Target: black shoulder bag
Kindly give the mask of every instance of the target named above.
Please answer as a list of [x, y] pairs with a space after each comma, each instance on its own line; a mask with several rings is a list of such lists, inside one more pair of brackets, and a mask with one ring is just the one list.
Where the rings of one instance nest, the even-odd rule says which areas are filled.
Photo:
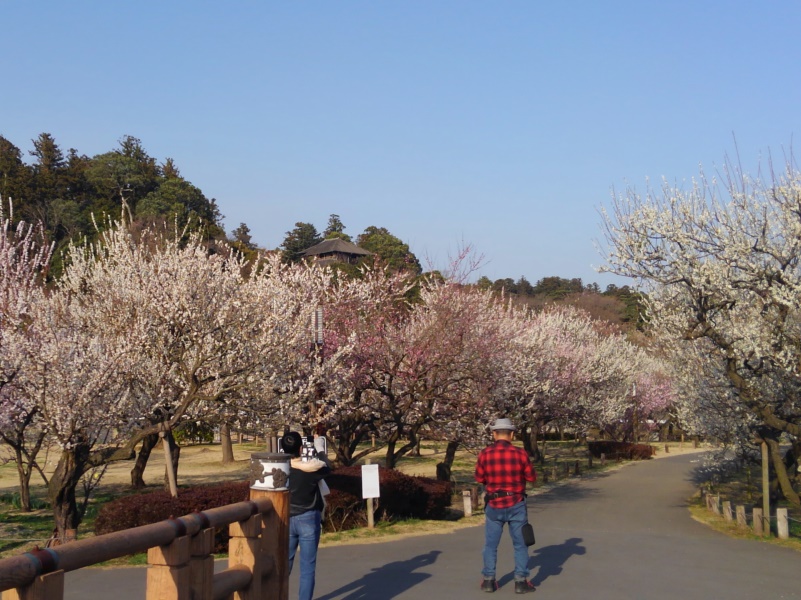
[[533, 528], [531, 524], [528, 519], [528, 508], [526, 503], [526, 522], [523, 526], [521, 530], [524, 541], [527, 547], [529, 547], [535, 544], [535, 536]]
[[525, 544], [529, 547], [535, 544], [535, 536], [534, 532], [533, 527], [530, 522], [527, 521], [523, 526], [521, 530], [522, 534]]

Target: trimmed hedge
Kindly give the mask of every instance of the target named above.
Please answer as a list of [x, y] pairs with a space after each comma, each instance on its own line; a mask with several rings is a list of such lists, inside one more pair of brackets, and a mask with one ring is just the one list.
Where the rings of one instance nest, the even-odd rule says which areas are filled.
[[[167, 519], [247, 500], [249, 495], [249, 486], [247, 482], [238, 481], [219, 484], [179, 489], [178, 498], [172, 498], [169, 493], [163, 490], [120, 497], [102, 506], [95, 521], [95, 534], [100, 535], [161, 521]], [[379, 467], [379, 478], [382, 496], [377, 503], [376, 518], [390, 520], [401, 518], [439, 519], [444, 517], [451, 500], [452, 484], [422, 477], [412, 477], [394, 470]], [[336, 470], [325, 478], [332, 492], [327, 497], [327, 506], [323, 526], [325, 531], [336, 531], [364, 526], [367, 522], [365, 502], [362, 497], [361, 467], [344, 467]], [[215, 532], [215, 552], [225, 551], [228, 539], [228, 527], [222, 527]]]
[[[95, 534], [99, 535], [158, 522], [173, 517], [180, 517], [196, 511], [202, 511], [247, 500], [249, 495], [249, 482], [229, 482], [227, 483], [181, 489], [177, 498], [171, 497], [169, 493], [163, 490], [120, 497], [103, 505], [100, 509], [94, 525]], [[214, 552], [223, 552], [227, 550], [228, 534], [228, 526], [215, 529], [215, 545]]]
[[636, 444], [627, 442], [607, 441], [592, 441], [588, 443], [588, 449], [593, 457], [598, 458], [603, 454], [609, 459], [643, 460], [652, 458], [655, 453], [655, 449], [651, 446], [646, 444]]
[[[393, 520], [401, 518], [442, 519], [451, 503], [453, 488], [451, 483], [424, 477], [409, 476], [397, 471], [379, 466], [379, 481], [381, 489], [381, 497], [376, 503], [375, 515], [377, 519]], [[332, 493], [327, 498], [326, 518], [324, 524], [324, 531], [337, 531], [359, 527], [365, 525], [367, 520], [365, 503], [361, 496], [362, 491], [361, 466], [339, 468], [326, 478]]]

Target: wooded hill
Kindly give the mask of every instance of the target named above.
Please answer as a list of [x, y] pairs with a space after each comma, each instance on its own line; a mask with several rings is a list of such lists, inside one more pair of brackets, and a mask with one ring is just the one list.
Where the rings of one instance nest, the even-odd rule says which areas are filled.
[[[118, 147], [92, 157], [71, 148], [65, 153], [51, 134], [43, 133], [32, 141], [33, 149], [27, 152], [32, 160], [26, 161], [22, 150], [0, 135], [0, 196], [5, 204], [12, 198], [15, 222], [41, 223], [47, 239], [55, 243], [54, 274], [60, 273], [61, 249], [71, 240], [87, 237], [92, 239], [107, 226], [107, 219], [119, 219], [124, 211], [139, 227], [159, 220], [202, 232], [210, 242], [225, 240], [250, 258], [255, 258], [259, 250], [252, 240], [249, 226], [243, 222], [227, 236], [223, 226], [223, 216], [214, 198], [207, 198], [201, 190], [183, 177], [173, 159], [167, 158], [162, 162], [149, 155], [139, 138], [128, 135], [119, 140]], [[596, 283], [584, 284], [581, 279], [566, 279], [556, 276], [546, 277], [532, 284], [522, 275], [517, 281], [507, 278], [494, 281], [482, 276], [475, 284], [481, 288], [502, 291], [517, 301], [535, 308], [554, 303], [574, 305], [587, 311], [594, 316], [626, 328], [636, 328], [642, 320], [638, 299], [629, 287], [609, 285], [603, 292]], [[392, 270], [407, 270], [414, 276], [422, 273], [421, 263], [407, 245], [384, 227], [369, 226], [352, 241], [338, 215], [332, 214], [325, 229], [320, 234], [312, 223], [299, 222], [288, 232], [279, 249], [287, 261], [298, 261], [303, 251], [325, 239], [340, 238], [350, 241], [369, 251]], [[343, 265], [341, 270], [351, 276], [358, 276], [358, 269], [352, 265]]]

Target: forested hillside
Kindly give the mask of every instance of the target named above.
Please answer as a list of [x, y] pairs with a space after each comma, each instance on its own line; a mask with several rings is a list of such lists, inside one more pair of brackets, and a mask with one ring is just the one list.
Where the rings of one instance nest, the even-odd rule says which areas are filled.
[[537, 309], [549, 304], [569, 305], [582, 309], [595, 318], [607, 321], [627, 330], [641, 329], [643, 324], [643, 304], [640, 295], [628, 286], [617, 286], [611, 283], [602, 292], [597, 283], [584, 284], [580, 278], [566, 279], [556, 276], [542, 278], [533, 285], [522, 275], [516, 282], [510, 278], [500, 279], [493, 281], [486, 277], [481, 277], [476, 284], [483, 289], [490, 289], [507, 294], [519, 303]]
[[225, 238], [222, 217], [215, 200], [207, 198], [200, 189], [182, 177], [177, 165], [168, 157], [161, 164], [146, 151], [140, 140], [132, 136], [124, 136], [116, 149], [90, 157], [73, 148], [64, 151], [51, 134], [43, 133], [32, 141], [32, 149], [26, 153], [11, 142], [0, 135], [0, 198], [13, 200], [14, 219], [43, 224], [46, 236], [60, 248], [70, 239], [86, 235], [93, 237], [96, 233], [95, 222], [101, 230], [106, 224], [104, 215], [118, 220], [124, 209], [133, 220], [149, 222], [162, 219], [176, 220], [179, 227], [189, 225], [192, 230], [202, 226], [207, 237], [214, 239]]
[[[215, 198], [208, 199], [201, 190], [183, 177], [173, 159], [167, 158], [161, 162], [148, 154], [141, 140], [132, 136], [124, 136], [113, 150], [90, 157], [71, 147], [65, 152], [51, 134], [43, 133], [31, 141], [32, 149], [25, 151], [0, 135], [0, 199], [13, 201], [14, 220], [42, 224], [47, 239], [55, 243], [54, 262], [59, 273], [61, 250], [69, 240], [84, 237], [93, 238], [107, 226], [107, 219], [119, 219], [122, 213], [141, 226], [160, 220], [193, 230], [202, 229], [207, 240], [226, 240], [221, 213]], [[641, 318], [638, 300], [630, 288], [611, 285], [602, 292], [596, 283], [584, 284], [581, 279], [566, 279], [556, 276], [545, 277], [532, 285], [524, 275], [517, 280], [506, 278], [493, 281], [483, 276], [475, 284], [482, 289], [491, 288], [535, 309], [548, 304], [565, 304], [584, 309], [596, 318], [605, 320], [627, 329], [640, 326]], [[371, 225], [352, 240], [338, 214], [332, 214], [322, 233], [310, 222], [296, 222], [279, 247], [286, 262], [298, 262], [303, 251], [325, 239], [340, 238], [351, 241], [374, 254], [375, 260], [395, 271], [403, 270], [418, 276], [425, 269], [406, 243], [391, 233], [386, 227]], [[258, 248], [251, 238], [249, 226], [242, 222], [231, 234], [229, 242], [249, 258], [255, 258]], [[359, 274], [355, 265], [342, 265], [341, 270], [352, 276]]]

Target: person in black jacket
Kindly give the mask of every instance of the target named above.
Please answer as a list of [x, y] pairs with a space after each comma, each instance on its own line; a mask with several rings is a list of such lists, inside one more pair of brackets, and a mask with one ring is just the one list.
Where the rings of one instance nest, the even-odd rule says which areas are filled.
[[299, 432], [288, 432], [281, 438], [283, 450], [291, 456], [289, 483], [290, 497], [289, 556], [289, 568], [291, 572], [297, 550], [300, 549], [300, 569], [299, 600], [312, 600], [314, 588], [317, 552], [321, 531], [322, 512], [324, 508], [324, 502], [321, 481], [324, 487], [324, 478], [330, 471], [324, 453], [315, 450], [311, 456], [301, 457], [303, 442]]

